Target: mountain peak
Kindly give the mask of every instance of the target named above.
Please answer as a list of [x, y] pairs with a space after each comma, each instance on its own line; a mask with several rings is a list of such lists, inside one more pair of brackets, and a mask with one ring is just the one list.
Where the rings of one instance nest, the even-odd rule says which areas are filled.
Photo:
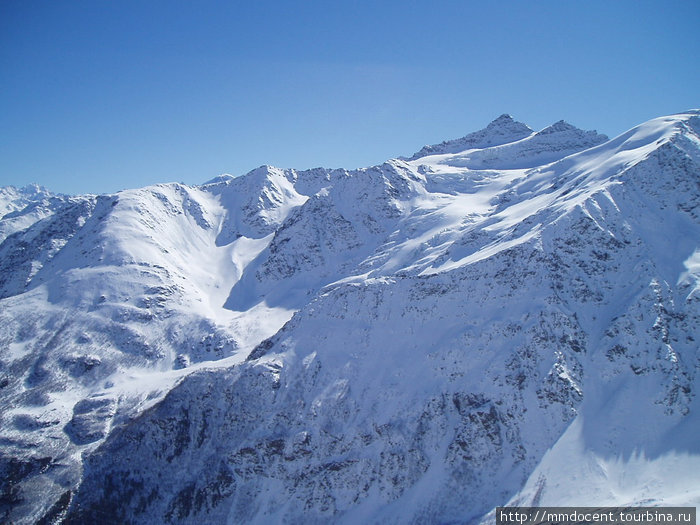
[[236, 177], [228, 173], [222, 173], [222, 174], [207, 181], [202, 184], [204, 185], [211, 184], [215, 183], [228, 181]]
[[494, 120], [487, 125], [486, 129], [490, 129], [502, 127], [511, 125], [516, 122], [510, 114], [504, 113]]
[[[514, 120], [512, 116], [508, 114], [503, 114], [487, 125], [487, 127], [482, 131], [487, 132], [491, 135], [510, 137], [515, 136], [521, 138], [529, 135], [534, 131], [528, 126], [521, 122]], [[489, 146], [496, 145], [498, 144], [489, 144]], [[493, 137], [488, 137], [492, 139], [493, 141]]]
[[563, 120], [559, 120], [553, 124], [539, 131], [533, 136], [533, 140], [539, 141], [543, 141], [550, 145], [559, 145], [560, 147], [569, 148], [573, 152], [576, 150], [581, 150], [595, 146], [608, 140], [607, 136], [594, 130], [583, 130]]
[[[35, 183], [31, 183], [23, 187], [8, 186], [4, 187], [0, 187], [0, 219], [8, 213], [19, 210], [31, 203], [38, 202], [56, 195], [44, 187]], [[0, 239], [3, 239], [2, 235], [0, 235]]]
[[455, 153], [471, 149], [481, 149], [500, 145], [520, 140], [532, 134], [533, 130], [524, 123], [514, 120], [510, 114], [502, 114], [490, 123], [485, 128], [454, 140], [445, 141], [439, 144], [425, 146], [408, 160], [412, 160], [431, 155]]
[[500, 122], [510, 122], [514, 121], [513, 117], [509, 114], [506, 113], [502, 114], [497, 118], [492, 121], [490, 125]]
[[573, 125], [563, 120], [560, 120], [546, 127], [537, 133], [538, 136], [549, 135], [549, 134], [569, 132], [577, 134], [592, 134], [607, 138], [605, 135], [599, 134], [595, 130], [589, 131], [584, 130]]
[[574, 126], [563, 120], [559, 120], [559, 121], [545, 128], [538, 133], [542, 135], [552, 133], [566, 131], [575, 130], [579, 129]]

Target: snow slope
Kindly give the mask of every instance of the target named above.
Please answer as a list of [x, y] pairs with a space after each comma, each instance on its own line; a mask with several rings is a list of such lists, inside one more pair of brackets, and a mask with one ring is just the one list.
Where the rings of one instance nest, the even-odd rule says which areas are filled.
[[221, 177], [195, 188], [171, 183], [104, 196], [71, 197], [49, 215], [7, 237], [0, 247], [0, 393], [2, 494], [0, 516], [23, 524], [50, 518], [78, 524], [109, 519], [132, 523], [410, 522], [433, 523], [490, 521], [494, 507], [509, 504], [565, 505], [700, 504], [697, 400], [700, 328], [700, 111], [692, 111], [649, 121], [612, 140], [561, 122], [537, 132], [505, 115], [477, 133], [423, 149], [414, 156], [355, 171], [321, 169], [300, 171], [263, 166], [239, 178]]

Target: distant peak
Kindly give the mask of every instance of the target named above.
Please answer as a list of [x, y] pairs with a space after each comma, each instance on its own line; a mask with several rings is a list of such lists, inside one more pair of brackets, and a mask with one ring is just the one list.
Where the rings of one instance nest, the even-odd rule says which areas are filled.
[[548, 142], [555, 141], [560, 143], [569, 145], [576, 144], [579, 149], [594, 146], [603, 143], [609, 139], [606, 135], [597, 133], [595, 130], [589, 131], [583, 130], [574, 126], [563, 120], [560, 120], [536, 133], [535, 137], [541, 140], [545, 140]]
[[514, 120], [512, 116], [508, 114], [502, 114], [490, 123], [485, 128], [467, 135], [461, 138], [444, 142], [439, 144], [424, 147], [410, 158], [413, 160], [430, 155], [460, 152], [469, 149], [476, 149], [490, 147], [504, 144], [522, 139], [532, 134], [533, 130], [525, 124]]
[[51, 192], [45, 187], [36, 183], [31, 183], [19, 189], [25, 193], [40, 194], [46, 194]]
[[513, 117], [509, 114], [504, 113], [497, 118], [492, 121], [486, 128], [508, 124], [514, 121]]
[[512, 116], [508, 114], [503, 114], [487, 125], [487, 127], [482, 131], [486, 134], [513, 135], [523, 138], [534, 131], [524, 123], [514, 120]]
[[227, 182], [235, 178], [232, 174], [224, 173], [203, 183], [203, 185], [215, 184], [225, 182]]
[[53, 195], [53, 193], [43, 186], [36, 183], [31, 183], [21, 187], [11, 186], [0, 187], [0, 191], [4, 193], [13, 193], [33, 199], [43, 197], [47, 197]]
[[583, 131], [578, 128], [574, 126], [563, 120], [561, 120], [541, 130], [538, 134], [543, 135], [560, 132], [576, 130]]

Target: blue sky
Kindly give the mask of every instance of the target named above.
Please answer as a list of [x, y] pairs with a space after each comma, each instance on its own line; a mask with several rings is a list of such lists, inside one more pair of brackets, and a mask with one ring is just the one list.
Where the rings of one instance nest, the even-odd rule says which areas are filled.
[[36, 182], [62, 193], [102, 193], [174, 180], [197, 185], [222, 173], [240, 175], [262, 164], [300, 168], [369, 166], [481, 128], [504, 112], [538, 130], [562, 118], [580, 127], [615, 135], [650, 118], [700, 106], [700, 2], [696, 1], [472, 1], [239, 2], [131, 0], [64, 1], [8, 0], [0, 1], [0, 186]]

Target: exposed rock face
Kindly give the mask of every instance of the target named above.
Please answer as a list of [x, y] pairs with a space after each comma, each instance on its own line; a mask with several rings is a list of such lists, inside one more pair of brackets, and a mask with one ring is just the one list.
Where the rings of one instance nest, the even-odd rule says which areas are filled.
[[[559, 122], [537, 133], [503, 115], [479, 133], [422, 150], [409, 161], [395, 160], [369, 169], [301, 172], [264, 167], [238, 179], [223, 177], [197, 188], [164, 185], [107, 196], [69, 199], [47, 218], [9, 237], [0, 247], [8, 271], [0, 313], [2, 374], [2, 516], [15, 521], [174, 523], [480, 522], [502, 504], [582, 504], [696, 503], [697, 492], [678, 493], [679, 484], [699, 486], [700, 451], [692, 438], [700, 430], [697, 401], [700, 328], [700, 113], [690, 112], [651, 121], [612, 140]], [[615, 477], [620, 464], [633, 466], [638, 476]], [[652, 496], [638, 479], [656, 480]]]

